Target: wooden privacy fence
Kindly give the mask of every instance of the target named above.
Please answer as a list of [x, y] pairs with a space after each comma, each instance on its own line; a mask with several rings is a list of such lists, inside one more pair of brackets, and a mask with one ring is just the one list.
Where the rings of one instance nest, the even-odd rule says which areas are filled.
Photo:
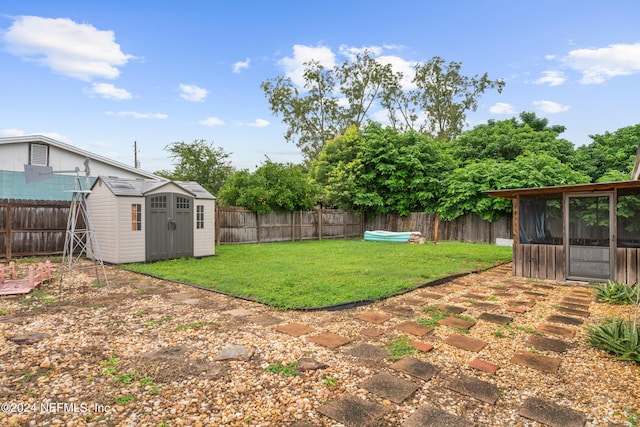
[[417, 231], [433, 240], [437, 229], [437, 240], [448, 240], [487, 243], [495, 243], [495, 238], [512, 238], [512, 223], [510, 217], [491, 222], [486, 221], [473, 214], [468, 214], [453, 221], [437, 221], [435, 214], [413, 213], [405, 217], [395, 214], [384, 214], [378, 213], [362, 215], [354, 212], [330, 209], [318, 209], [311, 211], [285, 212], [274, 212], [267, 214], [259, 214], [243, 208], [222, 206], [216, 208], [216, 244], [235, 243], [251, 243], [332, 238], [343, 238], [363, 235], [365, 230], [408, 231]]
[[65, 201], [0, 200], [0, 257], [7, 259], [18, 256], [35, 256], [61, 254], [63, 252], [70, 202]]
[[266, 214], [259, 214], [244, 208], [222, 206], [216, 208], [216, 244], [235, 243], [256, 243], [301, 240], [314, 240], [326, 238], [343, 238], [363, 235], [363, 225], [362, 216], [352, 212], [330, 209], [319, 209], [311, 211], [281, 212], [274, 212]]

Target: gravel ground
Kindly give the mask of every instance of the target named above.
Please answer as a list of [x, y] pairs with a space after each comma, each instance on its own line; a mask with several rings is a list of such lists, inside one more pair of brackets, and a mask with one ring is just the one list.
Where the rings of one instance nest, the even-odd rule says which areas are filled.
[[[533, 396], [575, 409], [586, 416], [586, 426], [627, 425], [640, 410], [640, 365], [616, 360], [586, 344], [584, 325], [578, 327], [574, 338], [564, 338], [570, 348], [563, 354], [543, 353], [562, 359], [558, 373], [549, 374], [510, 362], [516, 351], [529, 349], [527, 340], [548, 314], [556, 314], [557, 302], [577, 286], [511, 277], [509, 268], [501, 267], [455, 280], [447, 284], [415, 291], [374, 304], [340, 311], [301, 312], [281, 311], [263, 305], [123, 271], [107, 265], [110, 287], [95, 286], [91, 278], [77, 272], [71, 285], [48, 284], [27, 296], [0, 299], [0, 426], [248, 426], [314, 425], [337, 426], [342, 425], [318, 412], [318, 408], [345, 395], [373, 399], [389, 409], [377, 424], [383, 426], [400, 426], [419, 407], [427, 403], [463, 417], [477, 425], [506, 426], [535, 426], [542, 425], [517, 414], [524, 399]], [[437, 375], [400, 404], [376, 397], [361, 387], [364, 380], [375, 374], [389, 371], [390, 360], [365, 360], [346, 354], [349, 349], [366, 342], [384, 348], [388, 342], [406, 334], [394, 327], [398, 322], [422, 318], [417, 301], [427, 304], [446, 303], [468, 308], [464, 315], [476, 319], [484, 312], [463, 296], [470, 291], [487, 294], [488, 300], [502, 307], [493, 313], [514, 317], [510, 329], [478, 320], [467, 335], [489, 343], [478, 353], [462, 350], [442, 342], [456, 331], [442, 325], [419, 340], [434, 345], [433, 351], [413, 355], [441, 368]], [[447, 390], [445, 382], [459, 374], [471, 375], [496, 385], [502, 393], [494, 406]], [[522, 314], [504, 313], [507, 298], [499, 292], [517, 285], [520, 292], [538, 284], [549, 285], [548, 296]], [[378, 326], [353, 317], [368, 310], [383, 313], [391, 304], [412, 307], [416, 313], [405, 318], [397, 316]], [[288, 364], [305, 358], [326, 364], [326, 368], [308, 370], [291, 377], [264, 369], [277, 363]], [[613, 315], [630, 316], [631, 308], [592, 302], [585, 324], [598, 322]], [[319, 333], [334, 333], [351, 339], [350, 344], [332, 350], [310, 342], [308, 338]], [[245, 360], [215, 360], [227, 344], [245, 346], [252, 354]], [[297, 338], [277, 331], [276, 318], [283, 324], [295, 322], [314, 328], [314, 332]], [[477, 357], [501, 366], [494, 375], [469, 368], [468, 363]], [[9, 337], [36, 332], [49, 334], [34, 344], [16, 344]], [[364, 328], [375, 328], [384, 333], [376, 339], [362, 334]], [[439, 300], [430, 300], [427, 291], [443, 294]]]

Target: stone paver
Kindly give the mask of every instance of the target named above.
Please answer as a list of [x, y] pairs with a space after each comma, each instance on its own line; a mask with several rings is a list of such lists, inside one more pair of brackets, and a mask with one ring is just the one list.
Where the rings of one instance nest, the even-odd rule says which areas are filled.
[[581, 413], [570, 408], [563, 406], [534, 397], [529, 397], [519, 409], [519, 415], [532, 420], [554, 427], [583, 427], [586, 422], [586, 417]]
[[283, 333], [296, 337], [298, 337], [315, 331], [315, 329], [311, 327], [295, 322], [275, 327], [276, 330]]
[[477, 369], [481, 371], [486, 372], [493, 375], [499, 368], [499, 366], [495, 364], [486, 361], [478, 358], [476, 358], [470, 362], [468, 366], [472, 368]]
[[216, 356], [214, 360], [218, 361], [233, 360], [241, 360], [246, 361], [250, 359], [254, 354], [254, 350], [250, 348], [244, 346], [227, 343], [222, 349]]
[[390, 368], [400, 372], [402, 372], [425, 381], [429, 381], [439, 370], [436, 366], [421, 360], [409, 357], [405, 357], [400, 360], [392, 364]]
[[434, 346], [430, 344], [418, 341], [412, 341], [411, 345], [415, 348], [422, 352], [428, 352], [432, 350], [433, 350]]
[[463, 329], [469, 329], [475, 325], [475, 322], [457, 318], [451, 316], [446, 318], [439, 321], [439, 325], [449, 326], [454, 328]]
[[559, 303], [564, 307], [570, 308], [578, 310], [587, 311], [589, 310], [589, 305], [585, 305], [572, 303], [563, 301]]
[[591, 302], [591, 299], [582, 298], [570, 297], [566, 297], [561, 300], [561, 303], [571, 303], [580, 305], [589, 306]]
[[454, 334], [445, 339], [443, 342], [450, 345], [466, 350], [470, 351], [477, 352], [481, 350], [488, 344], [481, 340], [457, 334]]
[[392, 317], [378, 312], [372, 311], [368, 311], [354, 316], [355, 318], [371, 323], [377, 324], [381, 324], [392, 318]]
[[533, 301], [513, 300], [507, 301], [507, 305], [514, 307], [523, 307], [521, 306], [532, 308], [530, 307], [534, 307], [536, 303]]
[[465, 307], [451, 305], [442, 304], [438, 306], [438, 308], [444, 311], [454, 314], [460, 314], [466, 311]]
[[535, 329], [540, 332], [548, 333], [561, 336], [565, 338], [573, 338], [575, 335], [575, 329], [560, 326], [545, 324], [541, 324]]
[[430, 299], [441, 299], [443, 296], [444, 295], [432, 292], [421, 292], [419, 295], [422, 297]]
[[44, 339], [49, 338], [54, 336], [48, 333], [36, 332], [21, 334], [20, 335], [8, 336], [7, 339], [17, 344], [22, 345], [32, 345]]
[[336, 348], [351, 342], [351, 338], [341, 336], [333, 333], [324, 333], [314, 336], [308, 338], [308, 341], [312, 342], [319, 345], [332, 349]]
[[402, 301], [405, 304], [412, 306], [421, 306], [425, 304], [426, 302], [427, 301], [421, 298], [407, 298]]
[[555, 374], [559, 367], [561, 360], [558, 358], [547, 356], [526, 351], [518, 351], [511, 360], [510, 362], [523, 366], [539, 370], [548, 373]]
[[366, 344], [361, 344], [345, 351], [345, 353], [349, 354], [353, 356], [365, 359], [374, 360], [381, 360], [389, 356], [389, 352], [385, 349], [371, 344], [365, 343]]
[[364, 400], [352, 395], [347, 395], [334, 401], [328, 403], [318, 408], [318, 412], [343, 424], [349, 427], [362, 427], [375, 426], [380, 418], [387, 410], [385, 406], [372, 400]]
[[482, 313], [477, 319], [481, 320], [496, 324], [505, 325], [509, 324], [513, 319], [512, 317], [505, 316], [488, 313]]
[[392, 305], [388, 306], [381, 307], [384, 311], [398, 317], [412, 317], [414, 314], [414, 309], [410, 307], [401, 305]]
[[284, 322], [282, 321], [284, 320], [277, 317], [276, 317], [268, 315], [260, 315], [248, 319], [252, 322], [262, 326], [270, 326]]
[[566, 316], [558, 315], [550, 315], [545, 318], [546, 321], [554, 323], [557, 323], [569, 325], [573, 325], [575, 326], [583, 324], [583, 320], [581, 319]]
[[544, 337], [543, 336], [531, 335], [528, 340], [526, 345], [530, 347], [534, 348], [539, 351], [552, 351], [557, 353], [561, 353], [565, 352], [569, 348], [569, 344], [562, 340]]
[[366, 380], [360, 387], [378, 396], [395, 403], [400, 404], [421, 387], [416, 383], [387, 373], [380, 373]]
[[498, 310], [500, 307], [500, 305], [486, 302], [482, 302], [474, 301], [472, 303], [475, 308], [486, 310]]
[[441, 409], [430, 405], [425, 405], [420, 407], [403, 423], [401, 427], [468, 427], [473, 425], [473, 423], [468, 422], [463, 418], [453, 414], [448, 413]]
[[379, 337], [384, 334], [384, 331], [379, 329], [373, 328], [366, 328], [361, 330], [361, 334], [371, 338], [375, 338]]
[[395, 328], [407, 333], [409, 333], [421, 337], [433, 331], [434, 327], [428, 327], [416, 322], [412, 321], [406, 321], [396, 325]]
[[467, 293], [462, 295], [462, 298], [477, 300], [486, 300], [487, 296], [473, 293]]
[[558, 306], [557, 311], [564, 314], [575, 316], [584, 317], [584, 318], [589, 317], [590, 313], [587, 311], [580, 310], [564, 307], [559, 307]]
[[508, 312], [510, 312], [522, 314], [526, 312], [527, 310], [526, 308], [520, 307], [507, 307], [504, 309]]
[[456, 392], [479, 400], [492, 405], [495, 404], [499, 397], [500, 391], [496, 385], [489, 382], [483, 381], [471, 376], [460, 376], [462, 377], [451, 379], [445, 387]]
[[253, 311], [246, 309], [241, 307], [241, 308], [232, 309], [232, 310], [223, 311], [222, 314], [227, 315], [234, 317], [244, 317], [253, 314]]

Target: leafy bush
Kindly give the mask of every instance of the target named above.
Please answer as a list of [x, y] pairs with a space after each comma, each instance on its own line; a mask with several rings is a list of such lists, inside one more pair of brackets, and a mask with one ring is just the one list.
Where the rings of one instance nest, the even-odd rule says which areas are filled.
[[635, 322], [612, 318], [599, 325], [592, 325], [588, 327], [588, 340], [589, 344], [596, 348], [615, 354], [617, 359], [640, 363], [640, 330]]
[[623, 304], [621, 305], [636, 304], [638, 301], [638, 296], [640, 292], [638, 283], [630, 285], [625, 283], [610, 280], [598, 286], [596, 290], [596, 297], [598, 301], [613, 304]]

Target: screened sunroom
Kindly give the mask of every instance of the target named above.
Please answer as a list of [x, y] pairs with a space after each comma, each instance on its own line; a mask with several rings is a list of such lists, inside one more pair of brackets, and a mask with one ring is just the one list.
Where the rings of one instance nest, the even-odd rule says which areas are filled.
[[513, 199], [513, 273], [517, 276], [559, 280], [598, 281], [615, 280], [628, 283], [636, 283], [640, 278], [640, 181], [631, 181], [522, 189], [499, 190], [486, 192], [490, 196]]

